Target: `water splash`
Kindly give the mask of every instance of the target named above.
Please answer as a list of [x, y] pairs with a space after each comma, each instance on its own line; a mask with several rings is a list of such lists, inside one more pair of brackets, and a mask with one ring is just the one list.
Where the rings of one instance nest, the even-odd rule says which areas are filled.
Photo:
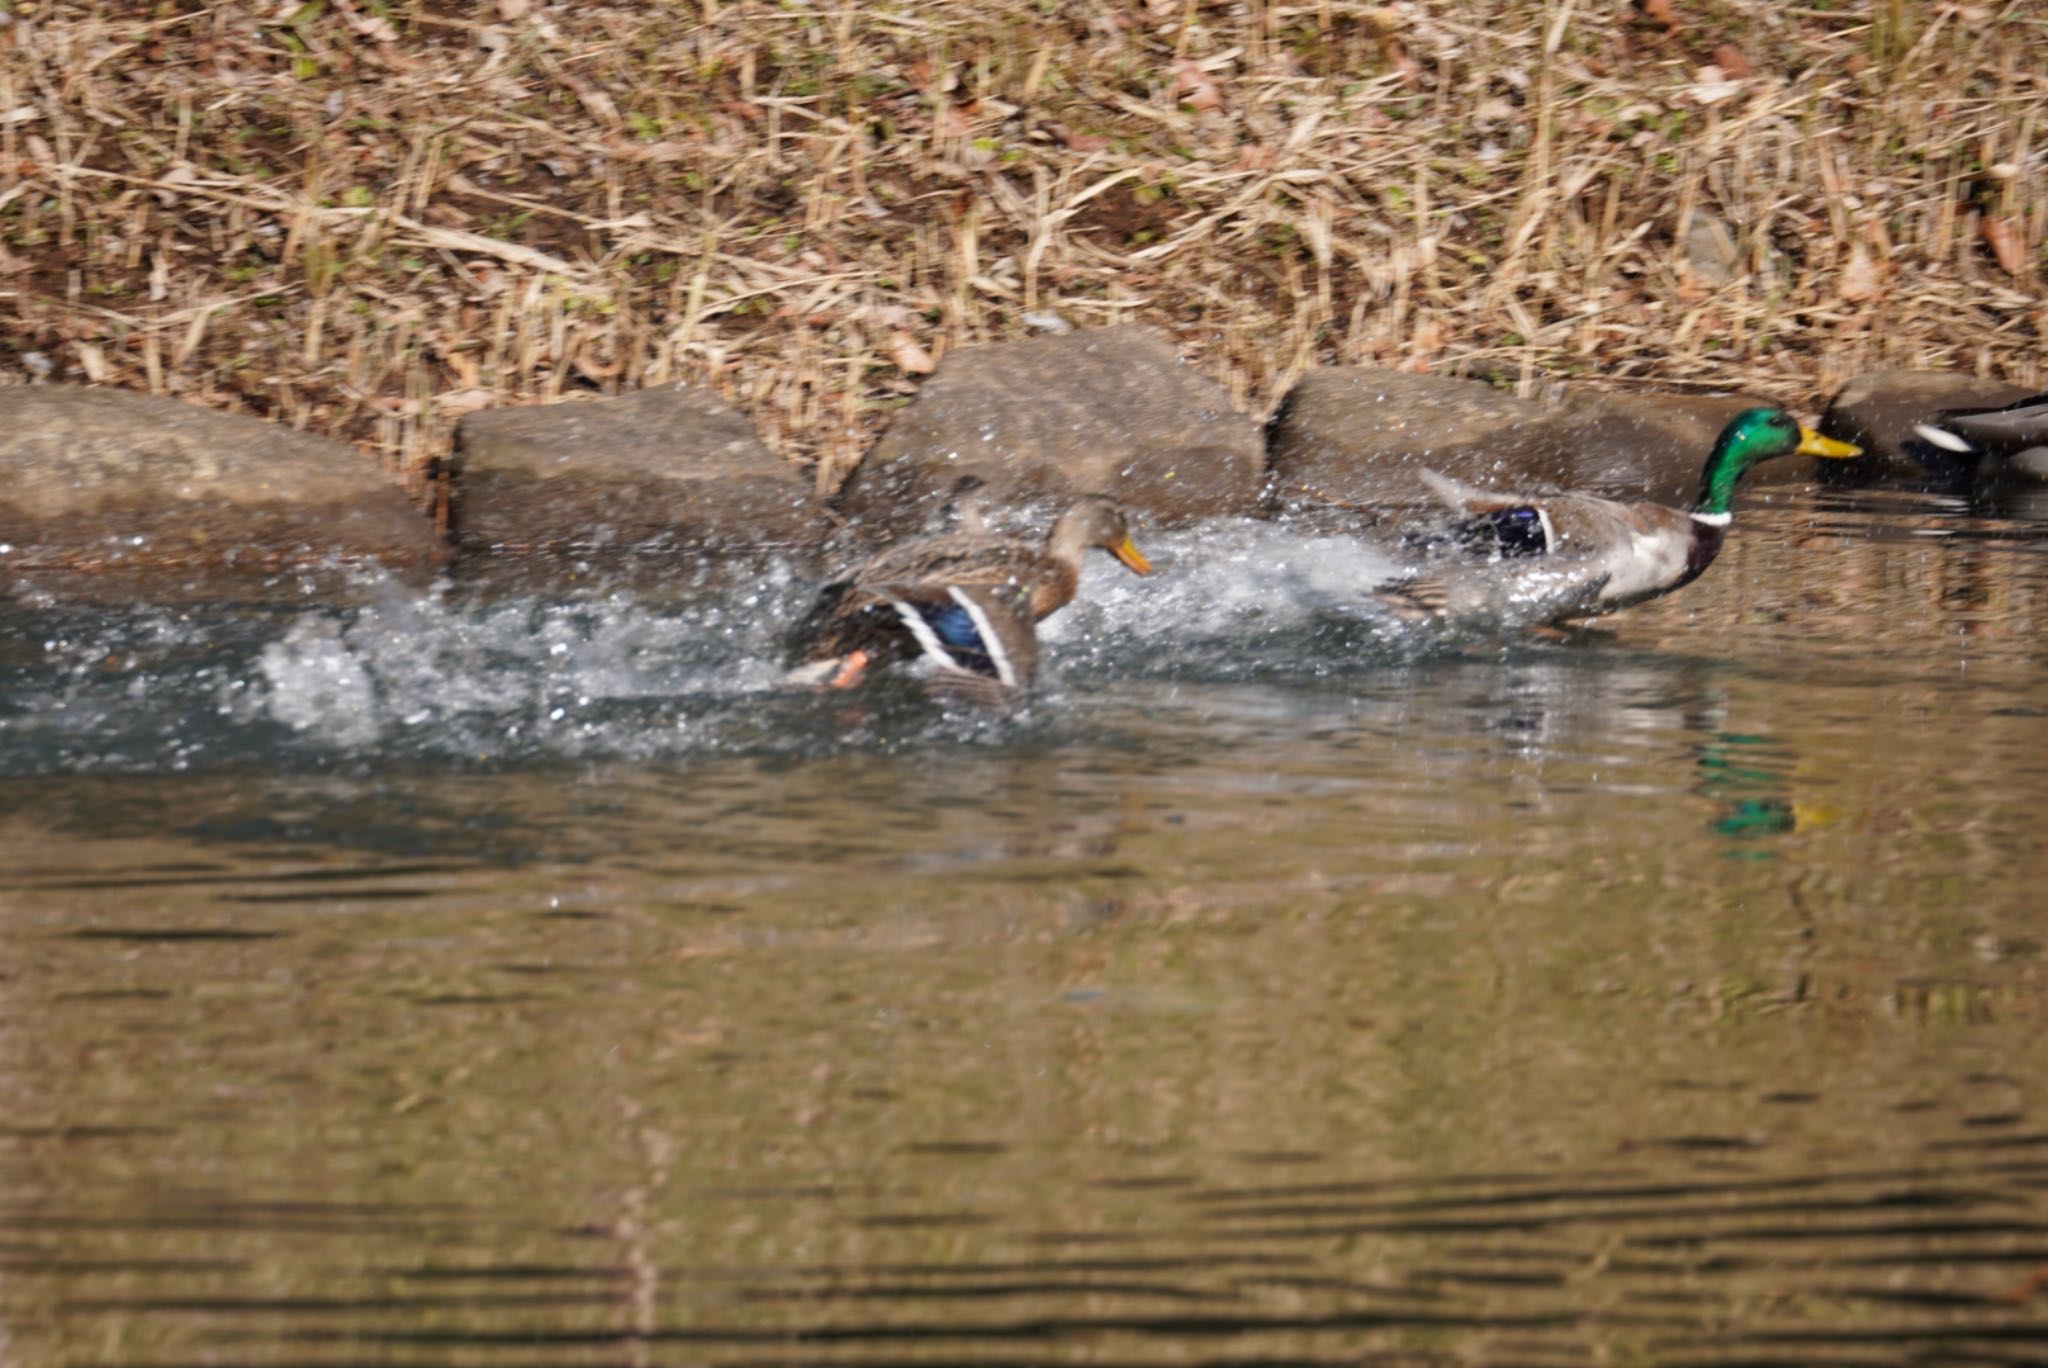
[[[1272, 523], [1231, 522], [1146, 541], [1162, 571], [1156, 579], [1134, 580], [1108, 564], [1091, 563], [1077, 604], [1045, 627], [1043, 637], [1076, 679], [1120, 673], [1204, 680], [1328, 677], [1373, 671], [1426, 656], [1499, 646], [1504, 639], [1552, 615], [1574, 576], [1536, 568], [1504, 573], [1501, 567], [1357, 536], [1313, 534]], [[1444, 576], [1458, 586], [1450, 615], [1418, 618], [1383, 599], [1378, 591], [1418, 573]]]
[[670, 602], [617, 592], [561, 601], [522, 597], [484, 601], [455, 595], [444, 586], [422, 597], [391, 590], [353, 614], [319, 613], [302, 618], [260, 652], [244, 706], [329, 745], [363, 746], [478, 761], [531, 753], [656, 755], [674, 752], [677, 738], [729, 712], [734, 701], [777, 691], [779, 641], [794, 608], [791, 577], [779, 570], [765, 582], [718, 596]]
[[1122, 673], [1204, 679], [1234, 679], [1274, 673], [1319, 672], [1350, 659], [1385, 658], [1385, 647], [1403, 634], [1394, 617], [1377, 607], [1370, 590], [1399, 571], [1400, 563], [1381, 550], [1351, 537], [1303, 535], [1272, 523], [1224, 523], [1146, 539], [1145, 546], [1159, 573], [1141, 581], [1099, 557], [1092, 557], [1077, 601], [1041, 632], [1059, 674], [1082, 679]]
[[1091, 734], [1110, 695], [1147, 682], [1206, 683], [1362, 674], [1434, 649], [1449, 636], [1400, 622], [1371, 592], [1404, 568], [1400, 558], [1353, 537], [1306, 534], [1270, 524], [1224, 523], [1146, 539], [1161, 573], [1143, 580], [1093, 556], [1078, 602], [1046, 625], [1045, 691], [1020, 713], [998, 716], [936, 707], [908, 682], [831, 698], [782, 686], [783, 641], [816, 587], [783, 564], [731, 580], [555, 595], [442, 584], [423, 593], [390, 580], [363, 580], [352, 604], [111, 609], [52, 600], [0, 605], [0, 775], [79, 770], [151, 771], [239, 765], [314, 766], [411, 759], [477, 764], [530, 759], [658, 759], [705, 753], [821, 753], [843, 748], [1055, 743]]

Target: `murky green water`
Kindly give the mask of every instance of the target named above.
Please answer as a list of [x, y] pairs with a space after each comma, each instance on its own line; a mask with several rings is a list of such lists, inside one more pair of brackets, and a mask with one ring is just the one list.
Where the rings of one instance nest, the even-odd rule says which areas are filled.
[[56, 601], [16, 606], [0, 661], [0, 1361], [22, 1365], [1103, 1364], [2036, 1363], [2048, 1354], [2048, 527], [1919, 496], [1807, 497], [1748, 512], [1725, 559], [1693, 590], [1560, 642], [1394, 643], [1331, 607], [1349, 552], [1265, 535], [1165, 543], [1181, 587], [1103, 581], [1053, 644], [1053, 695], [1016, 720], [940, 718], [910, 699], [787, 699], [753, 663], [799, 587], [697, 604], [386, 601], [359, 614], [155, 613], [112, 623]]

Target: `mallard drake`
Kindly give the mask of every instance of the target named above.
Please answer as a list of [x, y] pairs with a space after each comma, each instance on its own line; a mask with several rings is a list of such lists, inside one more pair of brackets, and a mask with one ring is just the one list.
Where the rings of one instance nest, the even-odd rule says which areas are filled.
[[[1608, 613], [1682, 587], [1700, 575], [1718, 555], [1732, 519], [1731, 503], [1739, 478], [1758, 462], [1797, 453], [1838, 459], [1861, 455], [1859, 447], [1819, 435], [1777, 408], [1761, 407], [1741, 412], [1722, 429], [1702, 469], [1699, 495], [1689, 511], [1571, 493], [1524, 495], [1479, 489], [1429, 470], [1420, 474], [1433, 495], [1459, 515], [1453, 538], [1530, 586], [1528, 598], [1549, 621]], [[1438, 614], [1472, 595], [1452, 592], [1441, 577], [1426, 576], [1384, 587], [1381, 598], [1404, 615]]]
[[1030, 685], [1039, 659], [1035, 624], [1073, 600], [1087, 550], [1100, 547], [1136, 574], [1151, 574], [1151, 565], [1133, 544], [1123, 508], [1104, 496], [1085, 496], [1061, 514], [1041, 545], [978, 529], [919, 537], [885, 549], [845, 577], [825, 586], [794, 634], [797, 664], [788, 679], [836, 689], [852, 687], [873, 667], [922, 656], [934, 666], [933, 684], [941, 690], [986, 699], [1010, 696]]
[[2031, 396], [2000, 407], [1941, 410], [1931, 421], [1914, 424], [1914, 431], [1922, 440], [1943, 454], [1941, 460], [1950, 465], [1960, 464], [1957, 458], [1974, 458], [1979, 473], [1995, 474], [2008, 469], [2037, 479], [2048, 480], [2048, 393]]

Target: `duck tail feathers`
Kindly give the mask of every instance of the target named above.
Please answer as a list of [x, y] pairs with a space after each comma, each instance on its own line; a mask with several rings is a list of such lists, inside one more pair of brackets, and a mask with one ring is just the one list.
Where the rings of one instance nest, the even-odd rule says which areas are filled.
[[1455, 511], [1471, 511], [1494, 497], [1486, 491], [1429, 468], [1422, 468], [1417, 471], [1417, 476], [1437, 500]]
[[1440, 618], [1448, 612], [1450, 597], [1450, 586], [1446, 580], [1433, 576], [1418, 576], [1412, 578], [1384, 583], [1373, 591], [1374, 598], [1396, 618], [1402, 621], [1412, 623]]
[[977, 708], [1005, 710], [1017, 707], [1025, 697], [1025, 690], [1007, 685], [989, 676], [942, 671], [933, 674], [927, 682], [927, 687], [932, 696], [943, 703], [958, 703]]

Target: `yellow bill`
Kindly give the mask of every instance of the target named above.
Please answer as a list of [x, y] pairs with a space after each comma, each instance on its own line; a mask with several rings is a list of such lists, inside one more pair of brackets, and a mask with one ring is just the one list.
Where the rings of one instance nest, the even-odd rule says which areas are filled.
[[1802, 441], [1796, 450], [1800, 454], [1832, 459], [1853, 458], [1863, 454], [1863, 449], [1856, 445], [1824, 436], [1812, 429], [1801, 426]]
[[1799, 831], [1808, 831], [1840, 821], [1846, 815], [1842, 810], [1823, 806], [1795, 802], [1791, 805], [1794, 819], [1794, 830]]
[[1130, 537], [1125, 536], [1119, 543], [1109, 548], [1115, 558], [1135, 573], [1142, 576], [1152, 574], [1152, 568], [1149, 562], [1137, 549]]

